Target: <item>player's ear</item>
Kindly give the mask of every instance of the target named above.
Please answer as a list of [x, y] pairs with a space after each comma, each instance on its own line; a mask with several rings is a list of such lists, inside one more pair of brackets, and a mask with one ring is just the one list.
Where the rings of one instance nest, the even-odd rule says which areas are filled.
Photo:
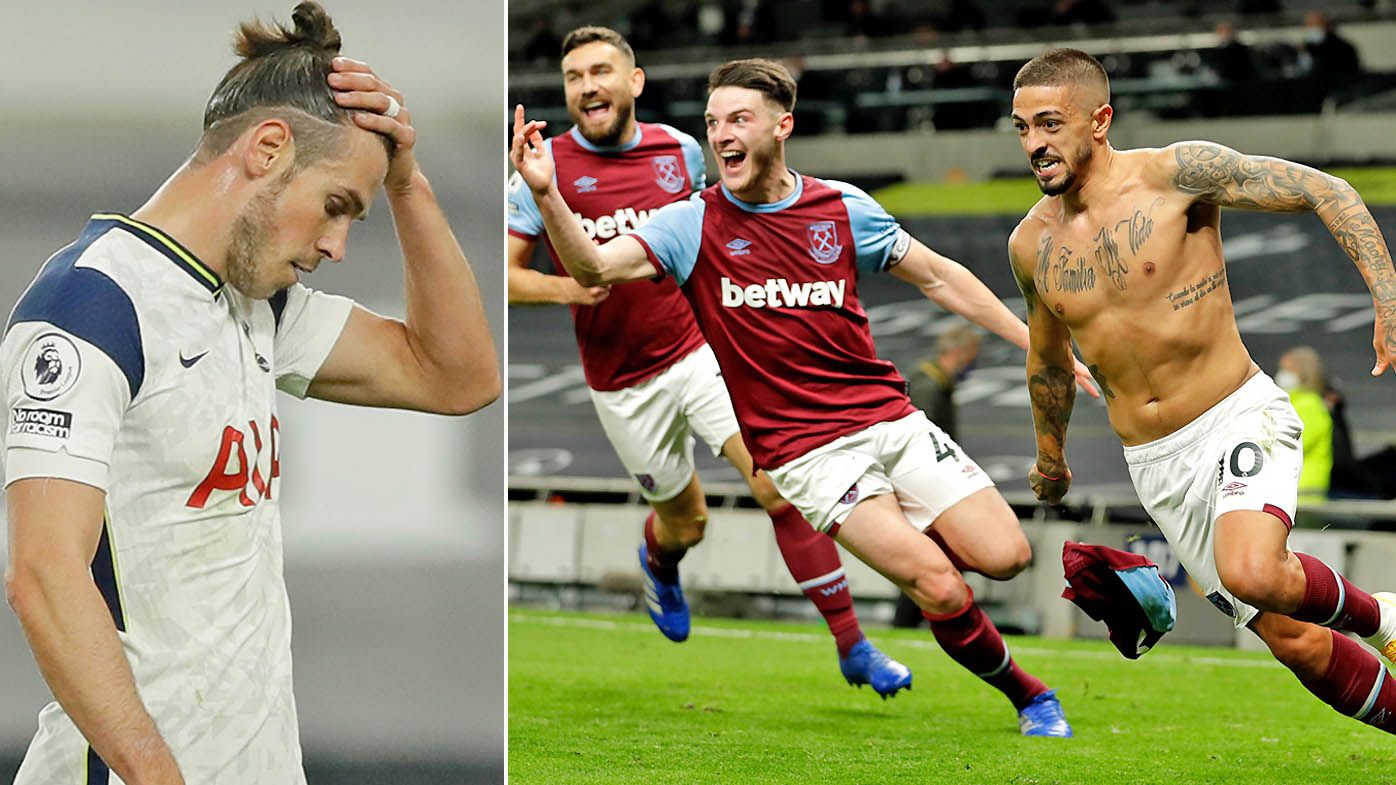
[[1092, 114], [1092, 137], [1098, 139], [1103, 139], [1107, 133], [1113, 118], [1113, 108], [1107, 102], [1098, 107]]
[[783, 112], [778, 116], [775, 131], [775, 138], [779, 141], [784, 141], [788, 139], [793, 132], [793, 113], [789, 112]]
[[643, 69], [636, 67], [632, 71], [630, 79], [630, 88], [632, 97], [639, 97], [642, 93], [645, 85], [646, 77]]
[[243, 158], [244, 171], [250, 179], [257, 179], [279, 171], [290, 163], [294, 155], [294, 142], [291, 130], [285, 120], [278, 118], [270, 118], [255, 125], [248, 131]]

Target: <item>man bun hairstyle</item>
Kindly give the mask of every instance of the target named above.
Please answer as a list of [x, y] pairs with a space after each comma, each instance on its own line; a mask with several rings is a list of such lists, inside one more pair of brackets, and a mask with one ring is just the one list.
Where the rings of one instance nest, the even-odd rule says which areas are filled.
[[1103, 96], [1102, 103], [1108, 103], [1110, 96], [1108, 75], [1099, 61], [1084, 51], [1068, 48], [1053, 48], [1032, 59], [1019, 70], [1013, 81], [1013, 89], [1042, 86], [1055, 87], [1083, 87], [1098, 90]]
[[[290, 26], [256, 19], [240, 23], [234, 35], [234, 52], [242, 59], [224, 75], [207, 102], [203, 119], [204, 134], [195, 157], [202, 162], [223, 153], [248, 128], [267, 119], [281, 118], [291, 127], [296, 153], [293, 168], [299, 170], [341, 148], [345, 126], [353, 126], [352, 112], [338, 105], [327, 79], [343, 40], [326, 10], [313, 0], [304, 0], [293, 9]], [[381, 136], [391, 156], [392, 143], [388, 136]]]
[[762, 93], [785, 112], [792, 112], [795, 105], [797, 88], [795, 80], [787, 68], [779, 62], [763, 58], [732, 60], [719, 66], [710, 73], [707, 88], [709, 94], [721, 87], [731, 86], [752, 89]]
[[560, 58], [565, 58], [568, 53], [584, 45], [596, 42], [605, 42], [620, 50], [632, 65], [635, 61], [635, 55], [633, 49], [623, 35], [611, 28], [600, 26], [589, 25], [573, 29], [564, 36], [561, 47]]

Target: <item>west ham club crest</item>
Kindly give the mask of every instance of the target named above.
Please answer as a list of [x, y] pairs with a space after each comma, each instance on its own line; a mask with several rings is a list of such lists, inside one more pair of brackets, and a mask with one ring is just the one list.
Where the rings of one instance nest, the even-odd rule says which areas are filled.
[[656, 178], [656, 184], [665, 191], [672, 194], [678, 194], [684, 190], [685, 184], [682, 169], [676, 156], [670, 155], [663, 155], [652, 158], [652, 164]]
[[839, 242], [835, 221], [820, 221], [807, 225], [807, 237], [809, 241], [809, 253], [816, 262], [827, 265], [836, 262], [842, 254], [842, 246]]

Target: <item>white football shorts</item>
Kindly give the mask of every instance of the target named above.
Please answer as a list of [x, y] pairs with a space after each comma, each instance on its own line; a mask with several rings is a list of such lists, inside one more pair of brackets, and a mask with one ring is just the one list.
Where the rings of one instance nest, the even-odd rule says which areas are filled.
[[716, 359], [709, 345], [705, 344], [657, 375], [630, 387], [615, 391], [589, 390], [601, 425], [626, 470], [636, 479], [647, 501], [664, 501], [674, 498], [687, 487], [695, 471], [693, 456], [695, 435], [708, 444], [715, 456], [719, 456], [724, 443], [740, 430]]
[[908, 521], [920, 531], [930, 526], [944, 511], [976, 491], [993, 486], [992, 480], [959, 446], [919, 410], [900, 419], [877, 424], [835, 440], [767, 472], [778, 490], [819, 530], [833, 536], [859, 500], [894, 492]]
[[1257, 373], [1231, 394], [1184, 427], [1160, 439], [1141, 445], [1124, 447], [1124, 455], [1140, 501], [1162, 531], [1179, 560], [1207, 598], [1240, 628], [1252, 621], [1258, 610], [1237, 600], [1222, 585], [1216, 569], [1214, 549], [1215, 520], [1224, 513], [1240, 510], [1267, 511], [1292, 528], [1302, 464], [1302, 423], [1285, 392], [1264, 373]]

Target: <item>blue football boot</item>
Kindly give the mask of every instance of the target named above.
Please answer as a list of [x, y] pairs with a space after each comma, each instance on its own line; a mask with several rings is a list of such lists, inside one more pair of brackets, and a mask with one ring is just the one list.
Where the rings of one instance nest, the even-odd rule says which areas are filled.
[[869, 641], [865, 639], [855, 644], [846, 657], [841, 657], [839, 661], [841, 672], [849, 684], [860, 687], [864, 684], [870, 684], [883, 699], [894, 695], [903, 688], [911, 690], [912, 673], [906, 666], [892, 659], [879, 650]]
[[681, 642], [687, 639], [690, 631], [690, 613], [677, 578], [672, 584], [659, 581], [651, 571], [648, 565], [646, 544], [639, 547], [638, 554], [644, 582], [644, 597], [648, 613], [658, 628], [666, 637], [675, 642]]
[[1071, 738], [1074, 732], [1064, 716], [1063, 709], [1053, 689], [1034, 698], [1032, 702], [1019, 711], [1018, 718], [1021, 735], [1028, 736]]

